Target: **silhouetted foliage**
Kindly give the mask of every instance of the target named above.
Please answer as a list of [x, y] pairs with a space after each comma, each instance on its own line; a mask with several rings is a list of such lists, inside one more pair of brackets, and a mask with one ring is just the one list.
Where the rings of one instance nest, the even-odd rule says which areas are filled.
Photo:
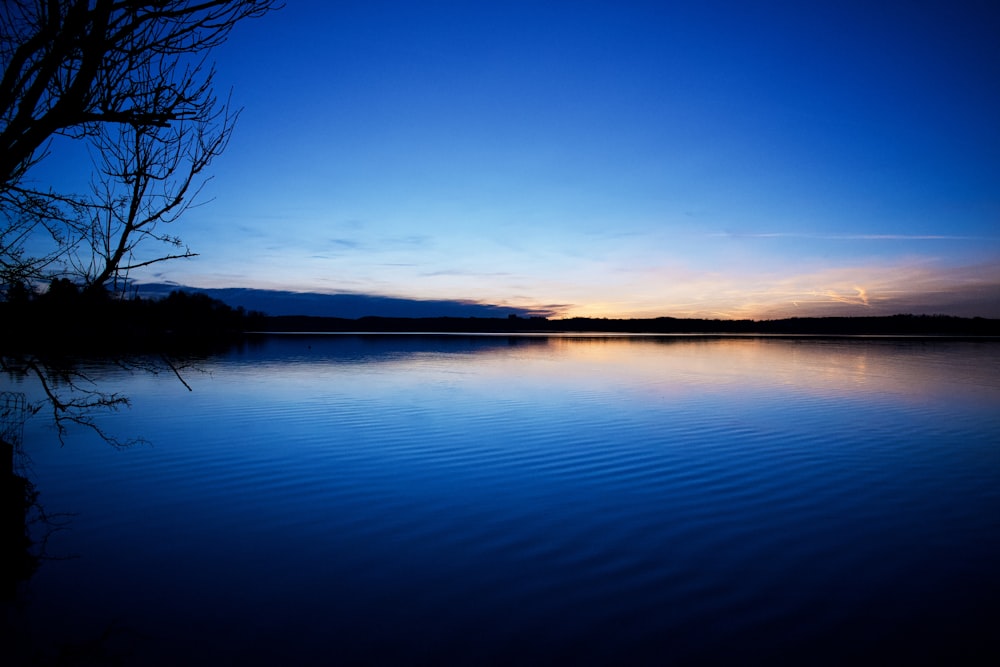
[[25, 351], [64, 355], [76, 353], [113, 355], [133, 352], [165, 352], [224, 344], [257, 324], [262, 314], [231, 307], [204, 294], [175, 291], [163, 299], [123, 299], [98, 286], [80, 287], [63, 277], [52, 280], [47, 290], [38, 294], [16, 292], [15, 298], [0, 302], [0, 317], [6, 323], [0, 330], [0, 342], [6, 352]]
[[[225, 147], [238, 114], [216, 100], [213, 90], [214, 71], [204, 60], [211, 49], [223, 43], [236, 22], [265, 14], [275, 6], [274, 0], [161, 0], [153, 3], [130, 0], [7, 0], [0, 9], [0, 194], [0, 282], [10, 284], [33, 280], [46, 273], [65, 272], [89, 284], [102, 285], [139, 266], [193, 254], [175, 237], [157, 228], [176, 219], [194, 200], [203, 181], [203, 170]], [[87, 141], [94, 149], [96, 174], [89, 194], [59, 192], [32, 184], [29, 173], [48, 155], [49, 141], [55, 137]], [[167, 249], [136, 255], [136, 247], [165, 244]]]

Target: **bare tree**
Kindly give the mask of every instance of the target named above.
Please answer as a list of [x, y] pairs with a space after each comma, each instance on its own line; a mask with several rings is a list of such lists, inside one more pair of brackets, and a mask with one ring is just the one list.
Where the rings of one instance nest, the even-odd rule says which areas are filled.
[[[77, 284], [102, 287], [139, 266], [193, 254], [178, 238], [163, 229], [194, 204], [211, 161], [225, 149], [238, 114], [214, 94], [215, 69], [206, 61], [211, 50], [224, 42], [235, 25], [244, 19], [260, 17], [278, 6], [278, 0], [3, 0], [0, 5], [0, 287], [8, 296], [19, 293], [18, 286], [46, 276], [70, 275]], [[0, 355], [0, 371], [18, 378], [35, 377], [45, 398], [31, 408], [37, 412], [47, 402], [62, 439], [68, 425], [88, 427], [112, 442], [90, 413], [128, 406], [127, 398], [101, 387], [77, 368], [48, 363], [36, 354]], [[64, 192], [32, 179], [34, 168], [56, 152], [63, 140], [86, 143], [93, 160], [90, 192]], [[116, 361], [130, 370], [179, 373], [176, 363], [165, 356]]]
[[[0, 15], [0, 184], [0, 279], [35, 277], [62, 260], [88, 283], [101, 284], [142, 263], [191, 255], [178, 240], [157, 230], [157, 222], [169, 222], [190, 205], [206, 166], [226, 146], [236, 115], [218, 104], [213, 93], [214, 69], [204, 63], [206, 54], [225, 40], [236, 23], [246, 18], [258, 17], [275, 8], [276, 0], [5, 0]], [[92, 194], [82, 195], [35, 187], [29, 177], [32, 168], [47, 157], [51, 140], [60, 136], [92, 142], [99, 166]], [[173, 250], [137, 261], [134, 252], [139, 243], [166, 243]], [[45, 251], [29, 250], [29, 242], [42, 234], [50, 241]]]
[[92, 181], [90, 202], [76, 235], [81, 241], [68, 255], [75, 272], [88, 285], [104, 285], [127, 276], [129, 271], [156, 263], [195, 255], [178, 237], [163, 230], [163, 225], [172, 223], [190, 208], [199, 204], [198, 196], [207, 180], [203, 172], [226, 147], [239, 112], [230, 111], [229, 106], [217, 106], [214, 96], [203, 94], [203, 108], [190, 119], [179, 120], [167, 126], [123, 125], [104, 125], [94, 138], [96, 170]]

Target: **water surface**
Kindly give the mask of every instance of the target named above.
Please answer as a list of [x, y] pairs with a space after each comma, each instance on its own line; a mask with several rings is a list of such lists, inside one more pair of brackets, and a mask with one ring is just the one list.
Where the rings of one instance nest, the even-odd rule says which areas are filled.
[[41, 417], [29, 421], [24, 440], [45, 511], [76, 513], [67, 529], [51, 535], [46, 553], [71, 559], [46, 561], [29, 583], [12, 617], [22, 643], [44, 658], [73, 647], [130, 664], [586, 664], [787, 663], [836, 664], [880, 656], [907, 662], [971, 662], [975, 651], [999, 658], [1000, 575], [1000, 344], [937, 340], [637, 337], [379, 336], [267, 336], [184, 371], [189, 390], [169, 374], [130, 374], [97, 364], [88, 372], [131, 397], [134, 406], [101, 421], [115, 434], [144, 436], [152, 443], [119, 451], [85, 432], [73, 433], [61, 449]]

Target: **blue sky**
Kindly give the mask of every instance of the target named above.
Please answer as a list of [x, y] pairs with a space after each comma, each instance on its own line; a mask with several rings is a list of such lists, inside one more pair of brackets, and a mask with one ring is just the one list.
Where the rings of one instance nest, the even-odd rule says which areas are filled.
[[1000, 10], [993, 2], [433, 2], [289, 2], [283, 10], [240, 27], [215, 54], [220, 89], [233, 85], [232, 100], [245, 109], [228, 150], [214, 165], [208, 205], [190, 211], [173, 229], [200, 257], [161, 265], [144, 278], [203, 287], [249, 287], [478, 302], [534, 309], [551, 315], [749, 317], [918, 313], [1000, 316]]

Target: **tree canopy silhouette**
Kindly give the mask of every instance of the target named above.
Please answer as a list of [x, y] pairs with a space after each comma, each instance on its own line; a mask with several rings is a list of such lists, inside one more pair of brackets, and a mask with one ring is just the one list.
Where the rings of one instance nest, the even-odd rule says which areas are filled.
[[[225, 147], [238, 114], [216, 98], [213, 87], [215, 72], [205, 59], [210, 51], [224, 41], [237, 22], [265, 14], [276, 7], [275, 0], [6, 0], [0, 12], [0, 60], [4, 69], [0, 83], [0, 279], [7, 286], [59, 272], [87, 285], [103, 285], [140, 266], [193, 254], [176, 238], [157, 227], [173, 221], [191, 205], [203, 182], [205, 168]], [[94, 148], [95, 170], [90, 193], [57, 192], [51, 187], [37, 187], [30, 179], [31, 170], [48, 156], [52, 140], [61, 137], [85, 141]], [[159, 244], [159, 250], [139, 256], [138, 247]]]

